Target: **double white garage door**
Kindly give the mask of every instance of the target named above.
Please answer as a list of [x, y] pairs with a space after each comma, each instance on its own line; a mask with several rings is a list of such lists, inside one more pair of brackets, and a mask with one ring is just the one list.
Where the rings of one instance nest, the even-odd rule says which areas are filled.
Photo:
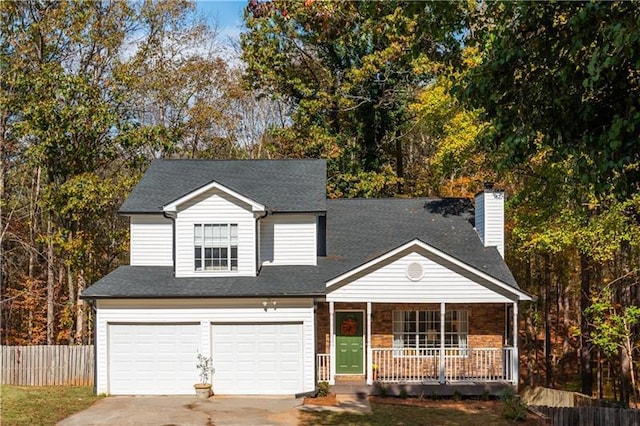
[[[213, 379], [214, 392], [221, 394], [294, 394], [302, 391], [303, 385], [303, 347], [302, 324], [278, 323], [256, 324], [215, 324], [210, 327], [215, 372]], [[200, 324], [109, 324], [109, 393], [114, 394], [193, 394], [193, 384], [199, 382], [196, 366], [198, 348], [202, 347], [202, 328]]]

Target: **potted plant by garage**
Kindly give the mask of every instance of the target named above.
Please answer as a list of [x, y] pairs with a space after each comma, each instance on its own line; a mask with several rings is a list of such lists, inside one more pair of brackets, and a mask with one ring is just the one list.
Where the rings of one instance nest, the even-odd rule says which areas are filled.
[[213, 361], [211, 357], [207, 357], [202, 354], [198, 352], [197, 357], [198, 361], [196, 365], [199, 371], [200, 383], [195, 384], [194, 386], [196, 393], [197, 399], [207, 399], [213, 394], [212, 389], [212, 385], [209, 381], [210, 374], [212, 374], [214, 370], [213, 367]]

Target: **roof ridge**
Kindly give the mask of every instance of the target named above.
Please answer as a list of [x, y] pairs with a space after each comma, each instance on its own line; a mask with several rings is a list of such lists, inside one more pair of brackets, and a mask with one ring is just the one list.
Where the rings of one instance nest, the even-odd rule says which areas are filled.
[[397, 197], [387, 197], [383, 198], [382, 197], [378, 198], [327, 198], [328, 201], [409, 201], [426, 200], [430, 201], [449, 200], [467, 200], [471, 202], [472, 198], [462, 197], [413, 197], [409, 198]]

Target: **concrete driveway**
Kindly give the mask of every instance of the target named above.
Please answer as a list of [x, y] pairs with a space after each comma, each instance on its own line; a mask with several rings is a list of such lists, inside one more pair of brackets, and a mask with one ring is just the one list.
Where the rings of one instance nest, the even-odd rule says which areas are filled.
[[59, 426], [94, 425], [213, 425], [217, 426], [232, 425], [298, 425], [299, 407], [303, 401], [292, 397], [248, 396], [215, 396], [209, 400], [199, 400], [191, 396], [115, 396], [102, 399], [89, 408], [73, 415], [58, 423]]

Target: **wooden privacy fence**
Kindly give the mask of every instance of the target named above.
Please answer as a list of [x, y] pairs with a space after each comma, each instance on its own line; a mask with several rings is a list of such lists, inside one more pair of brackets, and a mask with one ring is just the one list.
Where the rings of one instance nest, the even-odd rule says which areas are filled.
[[81, 385], [90, 386], [94, 384], [94, 345], [77, 346], [49, 345], [51, 346], [1, 346], [1, 373], [0, 378], [2, 384], [6, 384], [26, 386], [66, 385]]
[[549, 418], [553, 426], [608, 426], [613, 425], [640, 426], [640, 410], [589, 406], [573, 407], [559, 407], [537, 406], [534, 409]]

